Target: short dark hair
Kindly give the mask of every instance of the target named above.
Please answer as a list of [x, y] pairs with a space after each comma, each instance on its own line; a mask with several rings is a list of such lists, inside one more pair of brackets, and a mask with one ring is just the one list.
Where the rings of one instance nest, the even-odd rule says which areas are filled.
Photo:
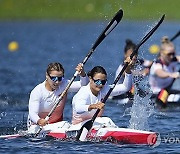
[[125, 53], [130, 49], [132, 49], [134, 51], [136, 47], [136, 46], [135, 42], [134, 44], [132, 40], [128, 39], [126, 39], [126, 44], [124, 48], [124, 53]]
[[101, 66], [96, 66], [90, 71], [89, 71], [87, 75], [88, 75], [88, 76], [93, 78], [95, 74], [100, 73], [105, 74], [107, 76], [106, 70]]

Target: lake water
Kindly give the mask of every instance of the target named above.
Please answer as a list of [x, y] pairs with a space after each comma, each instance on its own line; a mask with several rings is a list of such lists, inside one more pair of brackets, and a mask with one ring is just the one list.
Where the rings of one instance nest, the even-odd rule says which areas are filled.
[[[97, 38], [107, 24], [107, 22], [53, 22], [42, 21], [35, 22], [0, 22], [0, 98], [0, 135], [5, 134], [11, 134], [25, 127], [28, 110], [28, 100], [30, 91], [38, 84], [45, 79], [45, 71], [48, 64], [55, 61], [62, 63], [65, 69], [65, 77], [70, 79], [74, 75], [76, 65], [83, 60]], [[148, 124], [148, 127], [142, 129], [146, 129], [160, 133], [161, 137], [164, 141], [158, 146], [153, 148], [148, 146], [140, 145], [122, 145], [102, 142], [98, 143], [88, 142], [83, 143], [79, 142], [73, 142], [53, 140], [45, 140], [37, 142], [33, 142], [25, 138], [14, 139], [8, 140], [0, 139], [0, 153], [96, 153], [179, 153], [180, 149], [180, 142], [177, 141], [180, 139], [180, 117], [179, 115], [180, 107], [170, 108], [163, 111], [156, 108], [152, 109], [150, 116], [144, 115], [149, 113], [138, 111], [140, 116], [148, 117], [140, 122]], [[127, 38], [131, 38], [136, 44], [157, 21], [151, 22], [135, 22], [121, 21], [117, 27], [112, 32], [98, 47], [91, 57], [87, 62], [84, 69], [88, 71], [93, 67], [97, 65], [101, 65], [105, 67], [108, 73], [108, 82], [112, 84], [115, 72], [119, 64], [122, 63], [124, 42]], [[148, 47], [153, 44], [158, 44], [161, 37], [165, 35], [172, 37], [179, 29], [179, 22], [170, 22], [164, 21], [155, 34], [140, 48], [139, 56], [153, 60], [157, 55], [151, 55], [148, 50]], [[108, 100], [106, 106], [104, 115], [109, 116], [118, 126], [125, 127], [129, 127], [131, 116], [129, 113], [130, 108], [116, 101]], [[69, 94], [68, 101], [65, 110], [64, 120], [71, 121], [71, 99], [74, 94]], [[15, 52], [8, 51], [7, 47], [10, 41], [17, 41], [19, 44], [19, 50]], [[177, 52], [180, 55], [180, 50], [179, 37], [174, 42], [176, 46]], [[179, 88], [180, 81], [176, 81], [175, 87]]]

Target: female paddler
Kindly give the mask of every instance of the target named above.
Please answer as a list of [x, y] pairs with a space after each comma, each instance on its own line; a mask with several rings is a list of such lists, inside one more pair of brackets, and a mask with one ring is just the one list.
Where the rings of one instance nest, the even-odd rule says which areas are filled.
[[[110, 88], [112, 86], [107, 84], [107, 74], [104, 68], [100, 66], [96, 66], [88, 73], [89, 79], [90, 81], [88, 85], [86, 86], [81, 87], [77, 94], [73, 97], [72, 104], [73, 111], [72, 120], [72, 124], [77, 124], [88, 119], [91, 119], [97, 109], [102, 109], [98, 116], [101, 116], [103, 112], [104, 103], [101, 102]], [[132, 78], [131, 69], [133, 64], [134, 63], [130, 62], [130, 57], [129, 57], [127, 58], [126, 58], [125, 62], [129, 62], [129, 65], [125, 71], [125, 78], [123, 83], [121, 84], [117, 84], [113, 90], [111, 94], [111, 96], [115, 96], [126, 92], [130, 90], [132, 86]]]
[[166, 36], [162, 38], [160, 50], [160, 54], [158, 58], [152, 65], [150, 70], [149, 83], [154, 94], [158, 94], [159, 93], [161, 89], [168, 87], [172, 82], [173, 80], [180, 77], [180, 75], [177, 69], [177, 63], [180, 62], [180, 56], [176, 55], [175, 48], [174, 44], [166, 37]]
[[[63, 66], [59, 63], [55, 62], [56, 63], [50, 63], [47, 68], [46, 73], [46, 77], [45, 81], [37, 85], [31, 92], [29, 102], [29, 111], [28, 122], [27, 124], [29, 129], [34, 124], [41, 126], [44, 126], [49, 123], [53, 123], [58, 122], [63, 120], [63, 112], [66, 101], [67, 95], [63, 97], [63, 98], [53, 113], [50, 117], [48, 121], [44, 119], [50, 111], [54, 105], [59, 99], [59, 97], [66, 87], [67, 85], [70, 81], [64, 78], [64, 70]], [[69, 92], [76, 92], [79, 90], [81, 86], [88, 85], [86, 84], [90, 81], [89, 80], [84, 71], [82, 64], [81, 63], [76, 67], [76, 71], [78, 71], [80, 76], [80, 81], [77, 81], [73, 82], [68, 91]]]
[[[151, 61], [144, 59], [140, 58], [139, 59], [137, 54], [135, 54], [135, 56], [133, 58], [134, 61], [136, 61], [136, 66], [138, 63], [138, 65], [140, 64], [142, 66], [141, 69], [137, 68], [139, 69], [134, 68], [132, 71], [132, 74], [138, 76], [139, 79], [143, 77], [144, 76], [148, 75], [150, 67], [152, 63]], [[131, 40], [130, 39], [126, 39], [125, 43], [124, 52], [124, 59], [125, 59], [131, 55], [136, 48], [136, 44]], [[130, 91], [127, 92], [121, 95], [112, 97], [112, 99], [121, 99], [121, 100], [125, 99], [127, 103], [127, 97], [129, 102], [130, 99], [130, 103], [132, 101], [134, 96], [135, 90], [135, 86], [133, 85]], [[124, 64], [120, 64], [117, 70], [116, 69], [115, 78], [116, 78], [124, 66]], [[123, 73], [123, 77], [119, 81], [119, 83], [122, 83], [124, 78], [123, 79], [124, 75]], [[137, 92], [141, 95], [142, 92]], [[136, 86], [138, 86], [137, 83]]]

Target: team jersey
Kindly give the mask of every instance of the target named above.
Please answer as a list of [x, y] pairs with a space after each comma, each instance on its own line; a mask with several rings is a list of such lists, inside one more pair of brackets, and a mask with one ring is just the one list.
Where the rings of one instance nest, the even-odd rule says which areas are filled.
[[[50, 111], [54, 105], [55, 103], [59, 101], [59, 97], [66, 87], [67, 85], [70, 81], [65, 79], [63, 79], [58, 89], [53, 91], [48, 91], [45, 87], [45, 81], [36, 86], [31, 92], [29, 102], [29, 111], [28, 122], [28, 126], [32, 124], [33, 123], [37, 124], [37, 121], [41, 118], [45, 118]], [[51, 116], [49, 120], [49, 123], [53, 123], [55, 122], [62, 121], [63, 119], [63, 112], [66, 101], [67, 96], [64, 96], [63, 98]], [[89, 81], [87, 77], [81, 77], [81, 79], [82, 80], [73, 82], [71, 86], [68, 91], [69, 92], [77, 92], [80, 88], [81, 86], [86, 85], [87, 85], [88, 81]]]
[[163, 64], [160, 59], [156, 60], [152, 65], [150, 71], [149, 79], [149, 83], [154, 94], [158, 94], [160, 91], [162, 89], [168, 87], [172, 82], [173, 80], [174, 79], [169, 77], [165, 78], [161, 78], [159, 77], [155, 74], [156, 70], [161, 69], [162, 69], [167, 72], [172, 73], [176, 71], [177, 61], [177, 60], [175, 57], [172, 62], [168, 65]]
[[[111, 86], [112, 85], [104, 85], [104, 86], [100, 91], [98, 95], [98, 96], [93, 95], [93, 94], [90, 89], [90, 84], [86, 85], [88, 86], [83, 86], [73, 98], [72, 103], [73, 113], [72, 120], [72, 124], [76, 124], [88, 119], [92, 118], [92, 117], [97, 110], [98, 109], [94, 109], [90, 111], [88, 111], [89, 105], [94, 104], [100, 101], [104, 98]], [[123, 83], [121, 84], [117, 84], [113, 90], [110, 95], [112, 96], [116, 96], [126, 92], [130, 90], [132, 86], [132, 75], [130, 74], [125, 74], [125, 78]], [[103, 110], [101, 110], [98, 116], [101, 116], [103, 112]]]

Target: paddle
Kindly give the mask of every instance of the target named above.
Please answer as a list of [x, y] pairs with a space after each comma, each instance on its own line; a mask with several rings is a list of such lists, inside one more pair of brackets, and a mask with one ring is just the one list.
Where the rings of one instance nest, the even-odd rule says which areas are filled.
[[[151, 45], [150, 49], [149, 47], [149, 52], [153, 54], [155, 54], [159, 53], [160, 48], [158, 47], [160, 46], [153, 44], [155, 45]], [[178, 31], [170, 40], [170, 41], [174, 41], [180, 34], [180, 31]]]
[[[76, 138], [76, 140], [85, 141], [85, 139], [88, 133], [92, 127], [95, 120], [97, 116], [100, 111], [100, 109], [97, 109], [96, 113], [93, 115], [92, 119], [88, 121], [85, 123], [84, 124], [78, 132]], [[149, 38], [157, 29], [163, 21], [165, 16], [166, 15], [163, 15], [160, 20], [156, 25], [154, 28], [152, 28], [150, 32], [146, 34], [140, 42], [136, 47], [132, 54], [130, 56], [131, 61], [133, 57], [133, 56], [138, 53], [138, 50], [142, 44], [146, 42]], [[116, 78], [111, 87], [102, 101], [102, 103], [105, 103], [112, 91], [116, 85], [118, 81], [122, 75], [124, 71], [125, 71], [129, 64], [130, 63], [126, 62], [123, 67], [122, 69]]]
[[[93, 46], [88, 53], [84, 59], [82, 63], [84, 65], [92, 54], [96, 48], [105, 38], [118, 24], [121, 20], [123, 16], [123, 11], [121, 8], [115, 15], [112, 20], [111, 20], [103, 31], [97, 39]], [[63, 92], [60, 96], [58, 101], [55, 104], [49, 113], [46, 117], [46, 118], [44, 119], [49, 120], [50, 117], [56, 108], [67, 92], [73, 82], [76, 78], [78, 74], [77, 70], [74, 75], [71, 79], [70, 81], [66, 87]], [[35, 135], [36, 138], [42, 129], [42, 127], [40, 127], [40, 128]]]
[[179, 31], [169, 40], [171, 41], [175, 40], [180, 34], [180, 31]]

